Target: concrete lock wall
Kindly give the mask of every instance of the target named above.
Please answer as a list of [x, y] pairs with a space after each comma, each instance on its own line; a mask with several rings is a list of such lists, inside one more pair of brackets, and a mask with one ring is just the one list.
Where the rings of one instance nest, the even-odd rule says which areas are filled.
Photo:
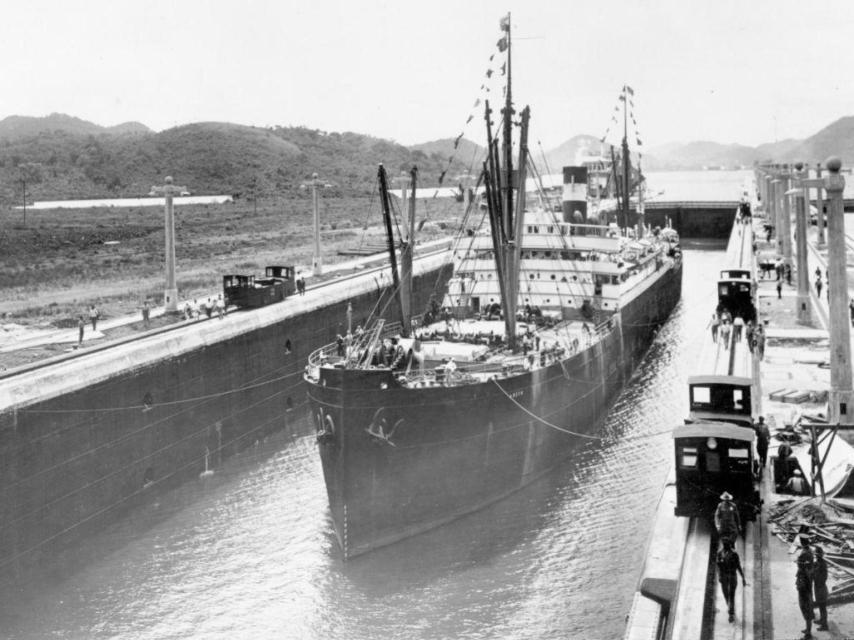
[[[664, 227], [668, 218], [673, 227], [682, 238], [728, 238], [731, 231], [736, 208], [738, 203], [734, 201], [730, 203], [711, 203], [705, 206], [698, 204], [682, 206], [675, 205], [647, 206], [645, 214], [645, 221], [647, 225]], [[630, 219], [634, 220], [636, 216], [632, 218], [633, 211], [630, 211]]]
[[[255, 311], [238, 311], [222, 321], [214, 319], [186, 328], [183, 338], [168, 334], [132, 353], [123, 346], [107, 350], [99, 360], [79, 358], [51, 378], [50, 372], [17, 381], [15, 388], [0, 390], [0, 558], [2, 571], [19, 575], [47, 560], [68, 544], [160, 492], [199, 475], [208, 466], [215, 469], [222, 460], [271, 433], [282, 429], [309, 430], [302, 374], [310, 352], [346, 332], [347, 302], [353, 306], [353, 328], [389, 302], [387, 317], [397, 315], [389, 290], [363, 275], [361, 288], [342, 286], [309, 309], [288, 313], [287, 309], [313, 297], [295, 298]], [[450, 266], [434, 266], [414, 278], [414, 311], [423, 312], [431, 294], [441, 292], [450, 274]]]

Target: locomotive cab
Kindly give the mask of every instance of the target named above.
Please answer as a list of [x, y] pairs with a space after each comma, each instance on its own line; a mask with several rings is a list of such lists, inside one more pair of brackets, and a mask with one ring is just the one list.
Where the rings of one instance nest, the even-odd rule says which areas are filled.
[[729, 375], [702, 375], [689, 377], [689, 422], [705, 420], [729, 422], [738, 426], [752, 427], [752, 378]]
[[227, 305], [231, 306], [255, 308], [282, 301], [295, 292], [294, 266], [267, 266], [263, 277], [257, 278], [253, 275], [229, 275], [223, 276], [223, 285], [224, 297]]
[[747, 269], [731, 269], [721, 271], [718, 283], [718, 293], [719, 309], [728, 311], [734, 317], [741, 316], [745, 322], [756, 320], [753, 298], [751, 271]]
[[754, 521], [759, 498], [753, 475], [754, 456], [753, 451], [754, 432], [752, 428], [724, 422], [703, 421], [686, 424], [674, 429], [673, 436], [675, 448], [676, 490], [676, 516], [712, 517], [719, 501], [719, 496], [725, 491], [729, 492], [738, 508], [743, 522]]

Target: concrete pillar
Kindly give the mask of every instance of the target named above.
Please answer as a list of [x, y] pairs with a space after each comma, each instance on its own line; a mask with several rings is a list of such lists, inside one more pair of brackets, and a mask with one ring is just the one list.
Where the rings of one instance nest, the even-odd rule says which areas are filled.
[[804, 164], [798, 163], [795, 167], [797, 172], [795, 176], [797, 186], [789, 192], [790, 196], [795, 201], [796, 243], [796, 251], [797, 269], [796, 273], [798, 290], [797, 295], [797, 307], [796, 312], [799, 324], [811, 324], [811, 306], [809, 296], [809, 289], [810, 285], [807, 258], [807, 234], [808, 226], [806, 210], [808, 203], [805, 193], [806, 187], [801, 186], [809, 172], [802, 171]]
[[[177, 311], [176, 255], [175, 246], [174, 212], [173, 203], [173, 194], [168, 190], [165, 195], [165, 247], [166, 269], [166, 286], [164, 294], [164, 306], [167, 313]], [[166, 181], [168, 185], [172, 182], [171, 178], [167, 176]]]
[[781, 191], [782, 207], [780, 235], [782, 239], [783, 258], [785, 265], [793, 266], [792, 235], [792, 221], [791, 198], [786, 195], [790, 188], [792, 183], [791, 176], [787, 165], [781, 186]]
[[[820, 247], [825, 244], [825, 230], [824, 221], [825, 217], [823, 212], [824, 204], [822, 187], [817, 187], [816, 190], [817, 226], [818, 230], [816, 243]], [[822, 178], [822, 167], [821, 163], [817, 163], [816, 168], [816, 178]]]
[[767, 220], [770, 225], [775, 225], [776, 222], [773, 216], [773, 181], [774, 177], [769, 169], [765, 176], [765, 192], [766, 196], [765, 203], [765, 208]]
[[770, 211], [771, 220], [774, 226], [774, 235], [776, 247], [776, 251], [781, 257], [783, 253], [782, 236], [781, 232], [782, 226], [782, 209], [779, 195], [782, 185], [782, 180], [778, 177], [774, 177], [771, 182], [771, 192], [769, 202], [771, 205], [771, 213]]
[[321, 276], [323, 272], [322, 265], [320, 238], [319, 200], [317, 189], [319, 182], [317, 173], [313, 173], [311, 184], [312, 192], [313, 218], [314, 244], [314, 251], [312, 259], [312, 270], [314, 276]]
[[173, 184], [172, 176], [166, 176], [164, 186], [153, 186], [151, 193], [155, 195], [163, 195], [165, 202], [165, 267], [166, 285], [164, 293], [164, 306], [167, 313], [177, 312], [176, 260], [173, 197], [186, 191], [186, 187], [180, 187]]
[[854, 425], [854, 391], [852, 391], [852, 377], [849, 316], [846, 265], [846, 252], [843, 204], [844, 177], [840, 174], [841, 160], [837, 157], [830, 157], [825, 164], [830, 174], [825, 177], [825, 189], [829, 200], [827, 241], [828, 245], [828, 267], [831, 385], [828, 410], [829, 424]]

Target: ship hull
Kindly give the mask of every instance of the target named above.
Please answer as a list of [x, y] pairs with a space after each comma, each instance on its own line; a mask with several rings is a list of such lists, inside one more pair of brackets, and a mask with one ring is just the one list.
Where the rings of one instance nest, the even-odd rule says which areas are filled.
[[325, 368], [319, 382], [309, 384], [309, 399], [317, 428], [332, 433], [320, 441], [319, 447], [335, 531], [346, 559], [436, 527], [490, 504], [524, 487], [565, 460], [585, 439], [593, 438], [614, 400], [650, 344], [659, 326], [667, 319], [681, 295], [681, 262], [665, 267], [613, 318], [612, 329], [598, 342], [563, 361], [517, 375], [480, 384], [412, 389], [397, 386], [388, 371]]

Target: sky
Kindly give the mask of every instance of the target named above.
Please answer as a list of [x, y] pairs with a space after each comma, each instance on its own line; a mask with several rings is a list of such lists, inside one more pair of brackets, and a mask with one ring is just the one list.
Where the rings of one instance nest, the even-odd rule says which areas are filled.
[[[411, 144], [460, 135], [482, 142], [482, 107], [473, 108], [479, 97], [499, 101], [504, 79], [500, 74], [499, 19], [511, 13], [513, 94], [516, 107], [531, 106], [531, 141], [548, 151], [576, 134], [605, 135], [624, 84], [634, 87], [634, 114], [644, 146], [701, 140], [752, 145], [812, 135], [839, 118], [854, 113], [854, 1], [835, 0], [809, 5], [803, 1], [659, 0], [504, 0], [436, 0], [420, 3], [397, 0], [303, 0], [59, 1], [32, 0], [5, 5], [0, 28], [0, 119], [13, 115], [43, 116], [58, 111], [106, 126], [137, 120], [157, 131], [192, 122], [223, 121], [259, 126], [300, 126], [327, 131], [351, 131]], [[489, 94], [480, 89], [490, 67]]]

